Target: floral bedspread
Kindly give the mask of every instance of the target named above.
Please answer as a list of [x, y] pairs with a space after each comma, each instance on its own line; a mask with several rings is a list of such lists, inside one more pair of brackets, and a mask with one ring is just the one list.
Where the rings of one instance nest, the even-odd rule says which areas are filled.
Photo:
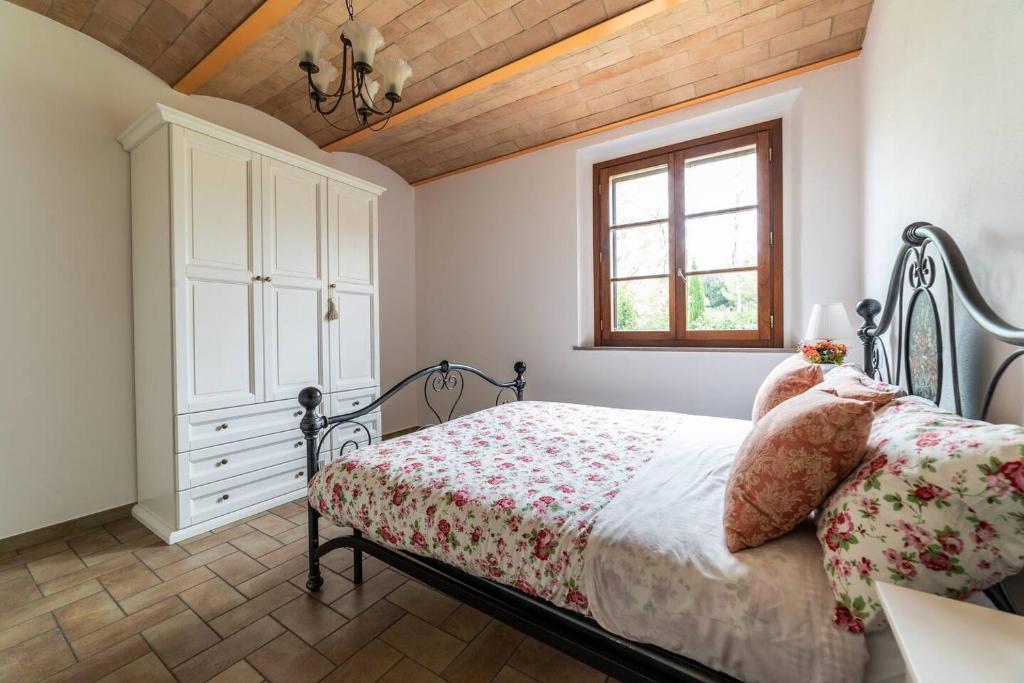
[[584, 551], [599, 512], [680, 427], [679, 415], [544, 402], [513, 402], [479, 412], [416, 433], [345, 454], [318, 473], [309, 484], [309, 501], [321, 514], [339, 524], [355, 527], [383, 544], [440, 560], [474, 575], [486, 577], [589, 616], [589, 599], [583, 587]]

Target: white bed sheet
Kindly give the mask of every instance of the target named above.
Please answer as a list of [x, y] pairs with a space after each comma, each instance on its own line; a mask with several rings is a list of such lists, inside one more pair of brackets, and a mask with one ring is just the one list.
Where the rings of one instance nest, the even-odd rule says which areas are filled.
[[748, 421], [680, 415], [680, 429], [599, 515], [586, 550], [584, 579], [594, 617], [605, 629], [638, 641], [650, 643], [691, 658], [750, 683], [862, 683], [868, 655], [864, 637], [839, 630], [831, 624], [834, 599], [823, 570], [821, 550], [810, 524], [763, 546], [732, 555], [726, 548], [722, 523], [725, 484], [736, 450], [751, 427]]

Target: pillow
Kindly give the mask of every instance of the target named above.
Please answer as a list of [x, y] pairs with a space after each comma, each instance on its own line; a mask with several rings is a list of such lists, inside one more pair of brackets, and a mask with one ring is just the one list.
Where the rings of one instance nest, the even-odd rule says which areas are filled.
[[784, 401], [802, 393], [822, 382], [823, 374], [821, 367], [807, 362], [800, 354], [795, 354], [782, 362], [772, 370], [761, 385], [755, 398], [751, 421], [756, 422], [775, 407]]
[[837, 397], [832, 391], [813, 390], [783, 402], [758, 421], [741, 445], [727, 482], [724, 519], [727, 546], [732, 552], [760, 545], [789, 532], [823, 502], [831, 490], [857, 466], [863, 456], [874, 413], [873, 403]]
[[876, 380], [868, 376], [856, 365], [849, 364], [837, 367], [826, 374], [820, 388], [833, 389], [837, 395], [841, 397], [872, 402], [876, 406], [876, 410], [885, 406], [893, 400], [906, 395], [905, 391], [900, 387]]
[[963, 598], [1020, 571], [1024, 560], [1024, 427], [994, 424], [964, 419], [915, 396], [896, 399], [876, 415], [863, 464], [831, 495], [818, 518], [818, 538], [824, 550], [824, 562], [836, 599], [834, 620], [837, 625], [855, 633], [880, 629], [886, 623], [873, 584], [879, 580], [954, 598]]

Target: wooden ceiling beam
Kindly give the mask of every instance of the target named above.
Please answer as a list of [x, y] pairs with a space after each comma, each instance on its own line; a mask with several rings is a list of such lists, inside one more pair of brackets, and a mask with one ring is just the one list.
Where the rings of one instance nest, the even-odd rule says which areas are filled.
[[[548, 46], [436, 96], [394, 114], [388, 123], [388, 127], [394, 127], [440, 107], [468, 96], [495, 84], [534, 69], [559, 57], [615, 35], [636, 24], [682, 4], [689, 0], [650, 0], [634, 8], [560, 40]], [[322, 147], [325, 152], [340, 151], [372, 135], [372, 131], [366, 127]]]
[[298, 5], [301, 0], [266, 0], [180, 80], [173, 86], [175, 90], [187, 94], [193, 94], [267, 31], [275, 25]]

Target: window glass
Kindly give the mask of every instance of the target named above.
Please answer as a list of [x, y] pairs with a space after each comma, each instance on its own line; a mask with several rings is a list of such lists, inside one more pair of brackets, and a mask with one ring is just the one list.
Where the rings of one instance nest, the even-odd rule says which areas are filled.
[[702, 271], [757, 266], [757, 209], [751, 209], [733, 213], [719, 214], [685, 220], [686, 271]]
[[669, 262], [668, 223], [661, 223], [652, 225], [628, 228], [612, 229], [611, 247], [612, 253], [612, 278], [619, 278], [652, 275], [664, 275], [670, 272]]
[[669, 277], [644, 279], [613, 282], [613, 329], [617, 331], [669, 331]]
[[618, 175], [611, 178], [611, 225], [621, 225], [656, 220], [668, 219], [669, 196], [668, 167], [663, 165], [652, 168]]
[[757, 272], [751, 271], [687, 276], [687, 314], [686, 329], [695, 331], [757, 330], [758, 324]]
[[686, 160], [684, 173], [685, 212], [687, 216], [712, 211], [755, 205], [757, 201], [757, 172], [755, 147], [751, 145], [728, 151]]

